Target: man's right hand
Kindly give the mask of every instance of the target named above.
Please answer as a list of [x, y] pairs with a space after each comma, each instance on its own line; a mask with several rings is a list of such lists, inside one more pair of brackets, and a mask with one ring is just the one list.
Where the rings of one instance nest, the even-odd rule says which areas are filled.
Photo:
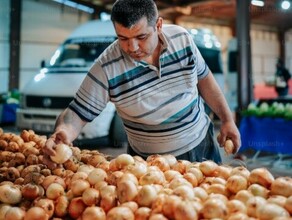
[[58, 165], [54, 162], [51, 160], [50, 156], [54, 156], [56, 155], [55, 146], [60, 143], [69, 144], [68, 141], [68, 139], [66, 133], [63, 131], [57, 131], [47, 140], [43, 149], [43, 155], [44, 153], [43, 162], [46, 166], [47, 165], [48, 168], [52, 170], [57, 168]]

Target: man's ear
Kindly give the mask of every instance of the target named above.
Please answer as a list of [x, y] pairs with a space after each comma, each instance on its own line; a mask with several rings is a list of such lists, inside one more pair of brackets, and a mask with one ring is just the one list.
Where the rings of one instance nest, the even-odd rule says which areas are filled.
[[161, 31], [163, 22], [163, 18], [162, 17], [158, 17], [156, 24], [157, 30], [160, 31]]

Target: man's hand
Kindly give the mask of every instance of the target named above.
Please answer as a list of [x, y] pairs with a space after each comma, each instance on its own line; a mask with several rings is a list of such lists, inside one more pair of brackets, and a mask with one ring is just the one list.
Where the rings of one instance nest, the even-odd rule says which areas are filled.
[[236, 123], [230, 122], [232, 123], [223, 123], [221, 127], [219, 135], [217, 136], [217, 140], [221, 147], [225, 147], [224, 148], [228, 154], [229, 153], [236, 154], [238, 151], [241, 145], [240, 133], [239, 132], [235, 124]]
[[51, 160], [50, 156], [55, 156], [56, 154], [55, 148], [56, 144], [62, 143], [69, 144], [68, 141], [68, 139], [66, 133], [62, 131], [57, 131], [47, 140], [45, 145], [43, 149], [44, 156], [43, 161], [44, 164], [47, 165], [48, 168], [52, 170], [57, 168], [58, 165], [54, 162]]

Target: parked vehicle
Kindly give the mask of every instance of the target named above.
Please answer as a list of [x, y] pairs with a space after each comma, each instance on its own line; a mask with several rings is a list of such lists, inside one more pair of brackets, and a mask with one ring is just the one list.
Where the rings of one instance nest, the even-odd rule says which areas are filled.
[[[88, 70], [95, 60], [104, 49], [116, 39], [116, 35], [111, 21], [91, 21], [77, 28], [60, 46], [55, 52], [47, 65], [43, 62], [40, 71], [25, 87], [21, 92], [20, 108], [17, 110], [16, 125], [19, 129], [33, 129], [35, 132], [48, 134], [52, 133], [56, 119], [63, 109], [65, 109], [71, 101], [84, 78]], [[96, 144], [120, 146], [127, 143], [126, 135], [121, 120], [116, 114], [114, 105], [110, 102], [103, 112], [93, 122], [89, 123], [85, 126], [77, 139], [78, 143], [85, 143], [89, 144], [93, 139]]]

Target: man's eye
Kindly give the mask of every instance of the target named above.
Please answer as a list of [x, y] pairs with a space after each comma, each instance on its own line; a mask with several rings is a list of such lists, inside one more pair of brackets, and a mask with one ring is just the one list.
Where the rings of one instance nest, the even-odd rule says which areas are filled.
[[143, 35], [136, 38], [139, 40], [143, 40], [147, 38], [147, 35]]

